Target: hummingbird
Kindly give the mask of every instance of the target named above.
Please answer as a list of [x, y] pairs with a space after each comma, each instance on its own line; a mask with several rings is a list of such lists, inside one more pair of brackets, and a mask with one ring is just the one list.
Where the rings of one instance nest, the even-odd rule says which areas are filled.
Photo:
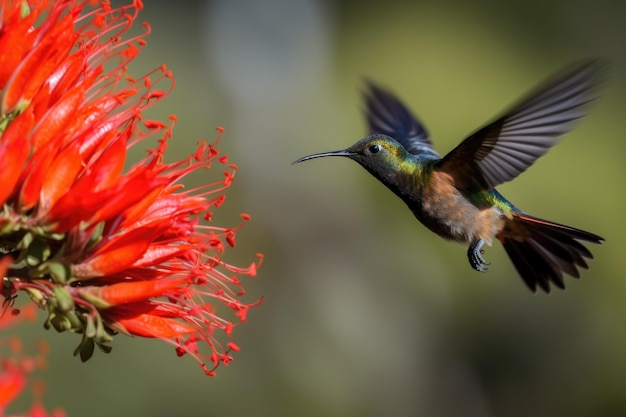
[[591, 101], [595, 101], [605, 70], [600, 60], [588, 60], [576, 64], [559, 73], [491, 122], [473, 132], [443, 158], [434, 150], [426, 129], [417, 117], [391, 92], [368, 80], [364, 94], [366, 118], [370, 134], [344, 150], [312, 154], [296, 160], [293, 164], [317, 158], [335, 156], [353, 159], [405, 202], [416, 218], [430, 230], [445, 239], [468, 244], [467, 257], [472, 268], [485, 273], [489, 264], [483, 256], [485, 244], [490, 245], [496, 239], [502, 244], [520, 276], [531, 291], [536, 292], [537, 286], [549, 294], [551, 284], [564, 290], [563, 274], [580, 278], [579, 268], [589, 269], [585, 258], [592, 259], [592, 254], [581, 242], [600, 243], [605, 240], [596, 234], [533, 216], [519, 209], [498, 192], [495, 187], [518, 176], [543, 155], [587, 113]]

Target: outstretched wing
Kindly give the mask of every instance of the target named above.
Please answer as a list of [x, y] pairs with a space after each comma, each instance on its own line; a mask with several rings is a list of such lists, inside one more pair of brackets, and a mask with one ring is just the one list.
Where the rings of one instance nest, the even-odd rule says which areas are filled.
[[483, 189], [489, 190], [504, 182], [511, 180], [524, 171], [559, 141], [560, 137], [572, 129], [578, 120], [586, 114], [589, 103], [596, 98], [600, 82], [604, 77], [606, 67], [600, 60], [589, 60], [577, 64], [545, 84], [497, 120], [473, 133], [441, 160], [435, 168], [449, 173], [459, 181], [474, 181], [470, 186], [478, 186]]
[[383, 134], [391, 137], [397, 141], [410, 153], [418, 155], [428, 154], [435, 158], [439, 158], [428, 138], [428, 134], [425, 128], [411, 112], [407, 109], [405, 105], [390, 92], [378, 86], [370, 81], [367, 81], [367, 90], [364, 94], [366, 109], [366, 115], [369, 128], [371, 134]]

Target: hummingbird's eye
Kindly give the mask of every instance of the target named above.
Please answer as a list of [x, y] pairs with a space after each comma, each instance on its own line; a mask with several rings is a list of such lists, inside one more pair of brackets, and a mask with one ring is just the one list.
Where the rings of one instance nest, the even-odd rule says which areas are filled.
[[379, 144], [372, 144], [368, 149], [370, 153], [374, 154], [378, 153], [381, 149], [381, 148]]

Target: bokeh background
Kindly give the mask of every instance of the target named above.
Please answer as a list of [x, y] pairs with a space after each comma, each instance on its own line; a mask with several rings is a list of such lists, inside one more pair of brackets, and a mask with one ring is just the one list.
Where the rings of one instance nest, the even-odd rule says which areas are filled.
[[[176, 357], [169, 344], [117, 337], [111, 355], [98, 353], [85, 365], [71, 355], [80, 336], [43, 331], [39, 324], [23, 330], [26, 338], [51, 341], [46, 405], [64, 407], [70, 416], [443, 416], [626, 416], [626, 275], [624, 271], [626, 118], [626, 3], [609, 0], [529, 0], [521, 2], [443, 0], [438, 2], [414, 1], [229, 0], [175, 2], [147, 0], [141, 18], [152, 25], [149, 43], [131, 70], [136, 77], [165, 62], [177, 77], [176, 90], [149, 115], [163, 119], [172, 112], [178, 116], [171, 158], [187, 155], [199, 139], [214, 139], [216, 125], [227, 128], [219, 148], [241, 167], [215, 222], [235, 226], [242, 211], [254, 217], [238, 236], [238, 247], [226, 257], [233, 263], [247, 265], [258, 251], [267, 256], [257, 278], [247, 282], [250, 300], [264, 294], [266, 303], [249, 314], [249, 322], [235, 331], [241, 350], [228, 368], [221, 367], [216, 378], [205, 377], [192, 359]], [[596, 259], [580, 281], [568, 278], [566, 291], [534, 295], [527, 290], [499, 245], [486, 250], [492, 266], [486, 275], [469, 268], [463, 246], [443, 241], [424, 229], [397, 198], [353, 162], [339, 159], [318, 160], [291, 167], [290, 162], [305, 154], [347, 147], [365, 134], [360, 90], [365, 76], [393, 89], [423, 120], [441, 154], [553, 73], [572, 62], [590, 56], [605, 56], [612, 64], [612, 76], [593, 111], [566, 139], [519, 178], [498, 189], [529, 213], [599, 233], [608, 240], [593, 249]]]

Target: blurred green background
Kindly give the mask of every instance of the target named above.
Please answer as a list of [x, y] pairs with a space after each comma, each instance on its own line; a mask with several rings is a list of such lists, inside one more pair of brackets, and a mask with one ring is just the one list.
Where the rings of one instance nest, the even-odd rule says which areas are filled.
[[[180, 158], [193, 151], [197, 140], [214, 138], [216, 125], [226, 128], [220, 147], [240, 169], [215, 220], [220, 225], [237, 225], [241, 211], [254, 218], [238, 235], [238, 247], [226, 256], [231, 263], [247, 265], [258, 251], [267, 256], [257, 278], [246, 281], [250, 300], [264, 294], [266, 303], [250, 312], [248, 323], [235, 331], [240, 350], [231, 366], [219, 368], [217, 378], [205, 377], [192, 358], [178, 358], [166, 343], [117, 337], [110, 355], [98, 353], [85, 365], [71, 355], [80, 336], [43, 331], [39, 323], [22, 330], [30, 340], [45, 338], [52, 344], [47, 380], [46, 406], [62, 406], [70, 416], [436, 416], [626, 416], [626, 273], [621, 258], [625, 250], [626, 62], [626, 3], [609, 0], [496, 1], [330, 1], [298, 0], [179, 2], [147, 0], [140, 19], [153, 25], [149, 43], [130, 70], [136, 77], [165, 62], [178, 78], [175, 91], [149, 114], [152, 118], [178, 115], [170, 158]], [[441, 154], [553, 73], [572, 62], [590, 56], [604, 56], [612, 62], [612, 76], [594, 110], [564, 141], [515, 181], [498, 189], [513, 202], [530, 213], [595, 232], [607, 238], [604, 245], [591, 247], [596, 258], [580, 282], [568, 277], [566, 291], [531, 295], [498, 244], [486, 251], [492, 266], [487, 274], [479, 274], [468, 266], [465, 247], [443, 241], [424, 229], [398, 199], [352, 161], [331, 159], [290, 166], [301, 155], [347, 147], [365, 134], [360, 91], [365, 76], [393, 89], [423, 120]], [[139, 158], [144, 152], [137, 148], [131, 158]]]

